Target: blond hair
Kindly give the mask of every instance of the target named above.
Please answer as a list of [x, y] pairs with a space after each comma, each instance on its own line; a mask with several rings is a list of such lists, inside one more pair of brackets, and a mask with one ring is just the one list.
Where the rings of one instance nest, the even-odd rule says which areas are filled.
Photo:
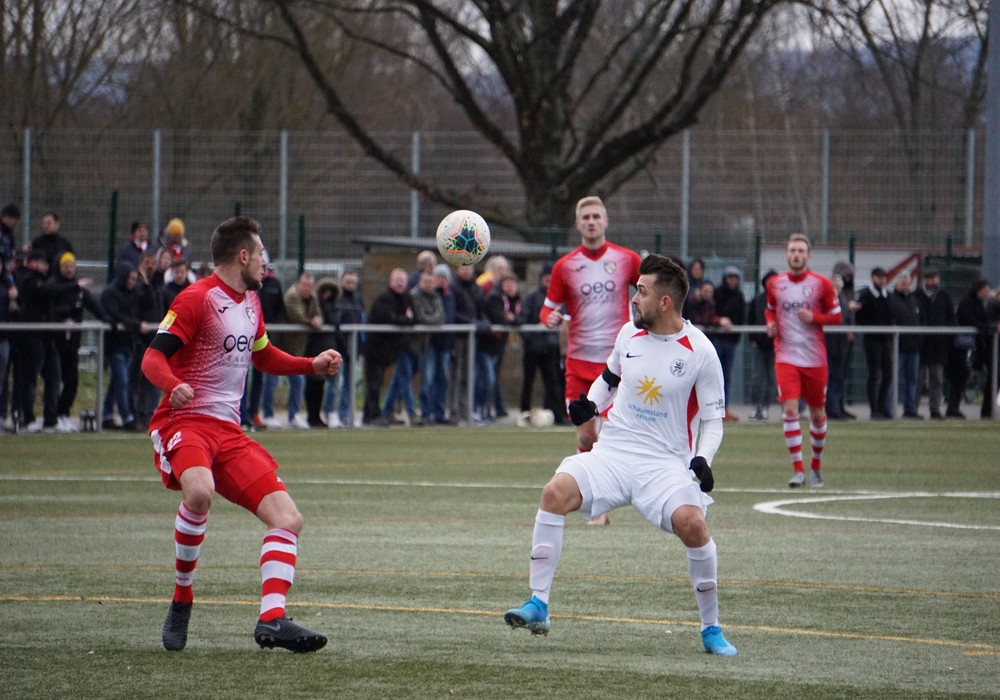
[[794, 241], [801, 241], [805, 243], [808, 251], [811, 251], [811, 243], [809, 239], [805, 234], [799, 233], [792, 233], [788, 238], [786, 244], [790, 243]]
[[599, 206], [603, 210], [606, 216], [606, 208], [601, 198], [595, 195], [588, 195], [579, 200], [576, 205], [575, 212], [576, 218], [579, 218], [581, 210], [586, 206], [595, 205]]

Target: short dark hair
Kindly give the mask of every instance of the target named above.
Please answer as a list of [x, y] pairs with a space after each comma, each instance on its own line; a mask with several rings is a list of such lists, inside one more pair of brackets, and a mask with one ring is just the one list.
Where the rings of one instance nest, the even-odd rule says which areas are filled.
[[253, 237], [261, 234], [260, 224], [253, 218], [241, 216], [237, 216], [224, 221], [216, 228], [211, 237], [211, 250], [213, 262], [216, 266], [230, 262], [235, 259], [241, 250], [252, 251], [254, 244]]
[[656, 285], [660, 291], [670, 296], [676, 310], [680, 313], [689, 289], [687, 274], [683, 267], [670, 258], [655, 253], [651, 253], [641, 261], [639, 268], [639, 275], [654, 275]]

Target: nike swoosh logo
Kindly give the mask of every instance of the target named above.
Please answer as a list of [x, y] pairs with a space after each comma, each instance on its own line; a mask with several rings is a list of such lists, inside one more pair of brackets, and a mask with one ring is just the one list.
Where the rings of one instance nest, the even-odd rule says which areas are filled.
[[545, 560], [549, 557], [537, 557], [531, 556], [530, 559], [532, 561], [541, 560]]
[[276, 622], [274, 623], [267, 623], [261, 622], [260, 625], [270, 630], [277, 632], [281, 630], [281, 624]]
[[640, 357], [642, 356], [637, 354], [632, 354], [627, 352], [626, 354], [626, 358], [630, 358], [628, 359]]

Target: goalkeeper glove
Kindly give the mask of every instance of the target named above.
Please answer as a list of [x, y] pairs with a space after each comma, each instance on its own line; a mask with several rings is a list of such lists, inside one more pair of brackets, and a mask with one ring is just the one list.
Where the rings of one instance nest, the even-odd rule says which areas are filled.
[[570, 402], [568, 406], [568, 410], [571, 420], [575, 426], [579, 426], [595, 418], [598, 414], [597, 407], [595, 403], [589, 399], [585, 393], [581, 392], [578, 399]]
[[701, 491], [706, 493], [711, 492], [714, 487], [714, 478], [713, 473], [706, 459], [700, 456], [697, 456], [691, 460], [690, 467], [699, 481]]

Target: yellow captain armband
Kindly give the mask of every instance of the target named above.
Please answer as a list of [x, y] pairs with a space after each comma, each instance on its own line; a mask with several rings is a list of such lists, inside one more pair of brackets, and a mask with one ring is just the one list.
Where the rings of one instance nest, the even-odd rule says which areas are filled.
[[259, 338], [260, 339], [255, 340], [252, 346], [252, 352], [257, 352], [263, 350], [267, 346], [269, 342], [268, 336], [266, 333]]
[[169, 310], [159, 325], [158, 330], [164, 331], [168, 331], [176, 318], [176, 314], [173, 310]]

